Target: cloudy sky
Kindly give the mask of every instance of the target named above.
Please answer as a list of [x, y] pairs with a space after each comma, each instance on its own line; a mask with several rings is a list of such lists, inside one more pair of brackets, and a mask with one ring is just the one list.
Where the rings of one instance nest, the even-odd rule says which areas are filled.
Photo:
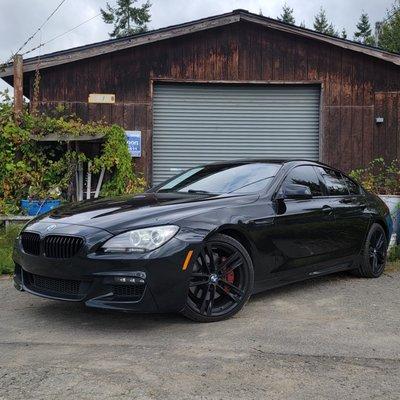
[[[150, 29], [158, 28], [230, 11], [234, 9], [241, 8], [257, 13], [262, 10], [263, 15], [275, 18], [280, 13], [285, 0], [152, 0]], [[0, 63], [4, 61], [23, 44], [26, 39], [38, 28], [62, 0], [0, 0], [1, 9], [0, 18]], [[351, 38], [361, 11], [368, 12], [372, 23], [385, 17], [386, 11], [395, 0], [286, 0], [287, 4], [294, 8], [296, 20], [298, 24], [304, 21], [307, 27], [312, 27], [313, 18], [321, 6], [325, 8], [329, 19], [340, 30], [345, 27]], [[58, 11], [28, 45], [22, 51], [28, 50], [42, 43], [46, 42], [98, 14], [100, 8], [105, 6], [107, 0], [66, 0]], [[107, 39], [111, 27], [103, 23], [99, 16], [75, 30], [51, 42], [40, 50], [30, 53], [29, 56], [41, 54]], [[7, 85], [0, 79], [0, 90], [4, 89]], [[117, 0], [109, 0], [110, 5], [114, 5]]]

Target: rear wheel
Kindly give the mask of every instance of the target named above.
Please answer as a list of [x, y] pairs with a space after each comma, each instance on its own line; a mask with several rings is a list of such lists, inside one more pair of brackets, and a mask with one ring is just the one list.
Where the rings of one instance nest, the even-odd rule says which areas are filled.
[[250, 296], [253, 287], [254, 273], [251, 259], [247, 251], [237, 240], [225, 235], [217, 234], [205, 242], [194, 264], [190, 280], [186, 305], [183, 314], [190, 319], [201, 322], [212, 322], [226, 319], [239, 312]]
[[385, 232], [381, 225], [374, 223], [368, 233], [363, 250], [362, 259], [357, 274], [358, 275], [365, 278], [376, 278], [382, 275], [385, 268], [388, 242]]

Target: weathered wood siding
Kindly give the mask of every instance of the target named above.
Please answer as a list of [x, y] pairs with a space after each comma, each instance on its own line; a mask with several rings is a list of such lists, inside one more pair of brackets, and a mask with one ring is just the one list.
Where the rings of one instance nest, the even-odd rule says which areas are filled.
[[[322, 82], [322, 160], [347, 171], [366, 164], [375, 157], [382, 156], [389, 158], [400, 157], [399, 127], [400, 68], [390, 63], [362, 54], [317, 41], [267, 29], [255, 24], [240, 22], [232, 25], [121, 51], [43, 70], [41, 84], [41, 104], [44, 109], [63, 103], [85, 120], [97, 120], [102, 119], [119, 124], [128, 129], [142, 130], [144, 146], [142, 158], [136, 164], [149, 178], [151, 171], [152, 94], [152, 79], [225, 81]], [[87, 103], [89, 93], [116, 93], [116, 105], [96, 105]], [[380, 127], [375, 124], [375, 116], [383, 116], [386, 120]]]

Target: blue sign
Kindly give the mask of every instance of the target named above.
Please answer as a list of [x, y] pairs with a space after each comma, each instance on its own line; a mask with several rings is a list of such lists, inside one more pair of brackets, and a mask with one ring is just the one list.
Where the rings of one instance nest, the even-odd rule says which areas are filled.
[[129, 151], [132, 157], [141, 157], [141, 147], [142, 149], [141, 140], [141, 131], [125, 131], [126, 133], [127, 142]]

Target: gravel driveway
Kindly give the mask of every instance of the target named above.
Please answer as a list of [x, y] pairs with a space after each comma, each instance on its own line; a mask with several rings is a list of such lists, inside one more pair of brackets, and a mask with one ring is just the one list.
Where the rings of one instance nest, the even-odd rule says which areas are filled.
[[38, 298], [14, 291], [10, 280], [0, 280], [0, 399], [152, 399], [333, 399], [400, 399], [400, 272], [389, 270], [382, 278], [375, 280], [362, 280], [343, 274], [320, 278], [278, 289], [253, 297], [244, 310], [231, 320], [212, 324], [195, 324], [176, 315], [137, 315], [106, 312], [86, 309], [82, 305], [57, 302]]

